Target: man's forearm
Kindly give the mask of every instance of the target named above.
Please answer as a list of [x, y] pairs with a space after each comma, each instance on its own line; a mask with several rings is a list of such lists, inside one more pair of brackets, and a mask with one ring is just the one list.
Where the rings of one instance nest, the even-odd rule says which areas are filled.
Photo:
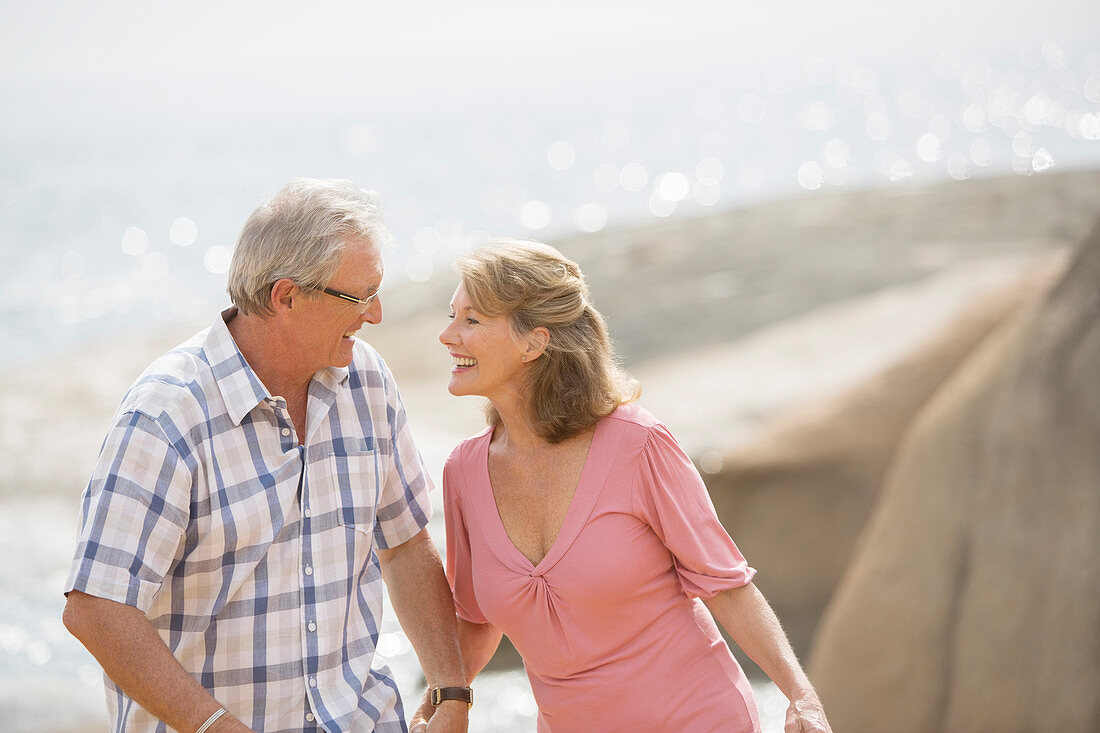
[[[114, 683], [147, 711], [181, 733], [196, 731], [221, 705], [181, 666], [143, 613], [136, 608], [72, 590], [69, 594], [64, 614], [64, 622], [67, 628], [94, 656]], [[212, 733], [248, 731], [247, 727], [228, 715], [224, 715], [208, 730]]]
[[379, 551], [382, 570], [392, 604], [403, 629], [414, 647], [429, 686], [465, 686], [466, 680], [459, 647], [453, 598], [444, 573], [441, 560], [426, 530], [422, 530], [419, 534], [397, 548]]

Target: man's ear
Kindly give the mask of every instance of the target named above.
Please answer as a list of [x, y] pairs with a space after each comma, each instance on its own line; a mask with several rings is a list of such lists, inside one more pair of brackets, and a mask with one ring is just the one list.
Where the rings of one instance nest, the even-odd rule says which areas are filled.
[[299, 286], [292, 280], [288, 278], [282, 278], [273, 284], [269, 298], [269, 306], [271, 310], [276, 316], [292, 309], [295, 299], [299, 297], [303, 292]]
[[550, 342], [550, 333], [548, 329], [542, 326], [538, 326], [525, 335], [526, 348], [522, 355], [522, 360], [526, 362], [532, 361], [540, 357], [544, 353]]

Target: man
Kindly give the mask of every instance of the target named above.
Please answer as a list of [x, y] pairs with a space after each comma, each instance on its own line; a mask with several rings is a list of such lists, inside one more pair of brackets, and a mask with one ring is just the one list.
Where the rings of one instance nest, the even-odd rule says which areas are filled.
[[378, 293], [384, 272], [379, 249], [390, 238], [379, 216], [377, 197], [347, 182], [295, 179], [253, 213], [242, 231], [231, 265], [228, 290], [233, 303], [208, 329], [154, 362], [124, 397], [82, 500], [82, 528], [68, 586], [64, 623], [105, 669], [112, 731], [231, 733], [235, 731], [405, 731], [404, 713], [393, 678], [385, 666], [372, 667], [382, 608], [383, 581], [432, 688], [443, 688], [429, 730], [467, 730], [467, 691], [456, 639], [453, 603], [437, 552], [426, 532], [431, 484], [406, 424], [405, 412], [391, 374], [377, 353], [354, 336], [364, 323], [379, 324], [382, 314]]

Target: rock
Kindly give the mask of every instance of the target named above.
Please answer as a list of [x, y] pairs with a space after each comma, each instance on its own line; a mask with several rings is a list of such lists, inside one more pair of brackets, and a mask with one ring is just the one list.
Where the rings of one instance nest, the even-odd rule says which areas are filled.
[[1050, 286], [1065, 264], [1062, 256], [1040, 260], [1025, 277], [979, 296], [918, 347], [875, 376], [847, 390], [798, 409], [765, 426], [751, 443], [722, 457], [721, 470], [705, 478], [720, 518], [759, 573], [756, 581], [778, 613], [798, 653], [808, 652], [811, 635], [849, 560], [856, 540], [873, 506], [898, 443], [919, 409], [986, 336], [1030, 299]]
[[1094, 731], [1100, 729], [1100, 476], [1100, 234], [1098, 225], [1084, 242], [1063, 280], [999, 329], [959, 370], [920, 413], [900, 446], [880, 500], [826, 613], [815, 641], [810, 670], [835, 730], [860, 731]]

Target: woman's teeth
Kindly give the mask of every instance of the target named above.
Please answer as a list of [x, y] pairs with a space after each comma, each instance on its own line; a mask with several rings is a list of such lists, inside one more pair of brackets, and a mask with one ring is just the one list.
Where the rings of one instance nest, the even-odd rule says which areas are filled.
[[475, 366], [477, 363], [476, 359], [466, 357], [452, 356], [453, 360], [454, 366], [461, 367], [468, 367]]

